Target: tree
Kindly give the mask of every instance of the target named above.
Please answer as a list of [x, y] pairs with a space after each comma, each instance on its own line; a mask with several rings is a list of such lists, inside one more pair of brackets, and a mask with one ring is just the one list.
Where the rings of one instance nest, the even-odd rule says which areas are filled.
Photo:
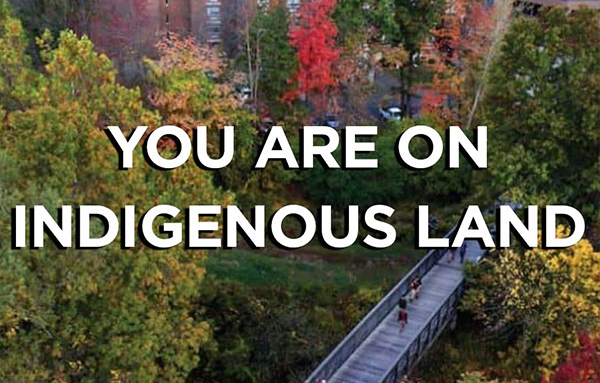
[[[588, 240], [582, 240], [574, 246], [564, 249], [548, 249], [536, 248], [528, 250], [508, 249], [497, 252], [480, 267], [472, 270], [468, 277], [469, 288], [463, 302], [464, 307], [473, 312], [483, 323], [490, 332], [510, 341], [508, 357], [535, 367], [546, 376], [574, 346], [581, 331], [596, 333], [600, 330], [600, 286], [597, 282], [600, 271], [600, 253], [595, 252]], [[556, 234], [562, 238], [568, 235], [568, 230], [560, 226]]]
[[[308, 195], [314, 203], [332, 205], [338, 208], [343, 208], [349, 205], [356, 204], [363, 206], [367, 206], [378, 203], [386, 203], [391, 204], [405, 200], [425, 202], [427, 198], [445, 201], [457, 200], [468, 193], [471, 176], [472, 172], [466, 161], [462, 162], [460, 168], [449, 171], [445, 168], [443, 163], [437, 164], [430, 169], [418, 171], [411, 171], [400, 166], [394, 152], [398, 137], [414, 123], [410, 120], [406, 120], [401, 123], [389, 126], [379, 134], [375, 141], [378, 165], [376, 169], [347, 170], [341, 169], [325, 169], [319, 162], [311, 171], [304, 173], [304, 185]], [[411, 152], [418, 158], [425, 157], [430, 150], [425, 140], [414, 140], [410, 146]], [[341, 159], [342, 150], [338, 149], [334, 153], [339, 163]], [[427, 125], [436, 126], [425, 121], [421, 122]]]
[[418, 53], [422, 42], [428, 35], [431, 29], [439, 23], [443, 10], [444, 2], [425, 0], [414, 1], [406, 0], [380, 0], [375, 2], [370, 16], [373, 24], [379, 31], [383, 40], [388, 43], [394, 45], [401, 45], [412, 54]]
[[296, 382], [307, 376], [314, 367], [357, 322], [382, 295], [379, 289], [352, 288], [349, 292], [332, 283], [314, 284], [303, 282], [301, 286], [291, 286], [286, 283], [274, 282], [267, 285], [251, 286], [247, 283], [235, 282], [228, 278], [218, 280], [207, 278], [199, 308], [214, 323], [216, 344], [211, 348], [203, 348], [199, 367], [190, 374], [190, 381], [201, 383], [210, 382], [231, 383]]
[[469, 0], [454, 0], [447, 3], [441, 23], [432, 30], [432, 37], [426, 40], [421, 49], [424, 61], [433, 75], [432, 83], [426, 85], [429, 89], [423, 92], [422, 109], [423, 113], [438, 113], [451, 123], [461, 122], [466, 128], [470, 128], [478, 106], [483, 97], [490, 67], [495, 58], [504, 36], [512, 20], [513, 4], [511, 0], [496, 1], [491, 7], [482, 2]]
[[[424, 60], [429, 68], [433, 73], [433, 80], [431, 84], [431, 90], [423, 95], [422, 108], [424, 114], [441, 110], [441, 114], [450, 117], [451, 122], [460, 121], [464, 111], [462, 105], [463, 99], [468, 99], [468, 84], [469, 77], [478, 67], [482, 56], [489, 51], [490, 40], [494, 10], [502, 7], [486, 8], [480, 1], [464, 0], [455, 0], [447, 3], [441, 24], [432, 30], [432, 38], [426, 41], [421, 50]], [[454, 100], [454, 106], [449, 105], [450, 100]]]
[[13, 16], [12, 8], [4, 1], [0, 1], [0, 60], [2, 60], [2, 66], [0, 66], [0, 107], [7, 111], [10, 111], [25, 107], [30, 104], [35, 97], [36, 93], [34, 89], [31, 89], [31, 85], [37, 81], [38, 77], [32, 68], [32, 59], [27, 55], [26, 50], [28, 43], [21, 22]]
[[288, 40], [289, 30], [289, 22], [288, 14], [284, 6], [280, 5], [268, 10], [259, 10], [253, 22], [248, 28], [246, 60], [249, 66], [249, 75], [254, 97], [259, 99], [262, 103], [273, 104], [281, 100], [282, 96], [290, 90], [290, 80], [297, 71], [297, 59], [295, 53]]
[[298, 16], [298, 24], [293, 26], [290, 31], [290, 45], [296, 49], [299, 66], [294, 79], [297, 85], [296, 89], [287, 94], [287, 98], [291, 100], [301, 96], [314, 97], [316, 106], [321, 109], [327, 106], [327, 98], [336, 93], [338, 81], [334, 74], [334, 69], [340, 54], [339, 49], [335, 48], [335, 39], [337, 35], [337, 28], [331, 17], [334, 8], [337, 0], [311, 0], [302, 3]]
[[150, 81], [153, 86], [148, 95], [150, 103], [162, 114], [163, 124], [177, 126], [191, 133], [199, 125], [204, 125], [215, 129], [219, 129], [226, 125], [235, 125], [236, 118], [247, 113], [239, 108], [241, 103], [234, 97], [232, 87], [229, 83], [217, 81], [227, 69], [227, 64], [222, 54], [215, 48], [198, 44], [193, 37], [182, 37], [172, 33], [161, 38], [157, 46], [159, 57], [157, 61], [145, 60], [150, 70]]
[[364, 7], [364, 2], [359, 0], [345, 0], [337, 3], [333, 9], [332, 17], [335, 22], [338, 31], [337, 38], [338, 45], [344, 48], [351, 47], [364, 42], [364, 37], [368, 32], [369, 26], [367, 13]]
[[365, 82], [367, 71], [371, 69], [371, 64], [370, 50], [368, 46], [371, 34], [364, 6], [364, 2], [359, 0], [346, 0], [337, 3], [332, 16], [338, 30], [336, 42], [340, 49], [340, 54], [336, 70], [336, 77], [338, 77], [341, 85], [347, 85], [354, 82]]
[[369, 113], [365, 108], [371, 93], [375, 77], [375, 71], [377, 52], [373, 45], [373, 29], [368, 22], [368, 12], [366, 2], [359, 0], [345, 0], [337, 3], [332, 16], [339, 31], [335, 42], [340, 49], [340, 55], [335, 70], [335, 75], [339, 82], [340, 94], [338, 98], [339, 106], [343, 111], [345, 123], [349, 125], [360, 124]]
[[[256, 192], [255, 181], [268, 172], [253, 172], [252, 170], [259, 138], [255, 128], [256, 116], [247, 110], [233, 94], [233, 87], [227, 80], [230, 69], [226, 60], [217, 49], [199, 44], [193, 38], [177, 36], [171, 33], [160, 41], [157, 48], [160, 55], [157, 61], [146, 60], [150, 71], [150, 81], [153, 86], [148, 93], [149, 102], [160, 111], [163, 125], [174, 125], [182, 128], [192, 135], [198, 125], [209, 127], [208, 144], [209, 154], [215, 158], [220, 156], [220, 130], [227, 125], [235, 126], [235, 151], [232, 163], [226, 167], [215, 171], [215, 183], [219, 186], [237, 193], [241, 200], [242, 205], [251, 204], [262, 194]], [[173, 150], [173, 142], [169, 140], [162, 143], [169, 149]]]
[[[470, 39], [469, 48], [475, 52], [474, 58], [479, 61], [475, 65], [476, 70], [471, 81], [473, 91], [472, 100], [469, 104], [468, 118], [466, 128], [471, 127], [480, 103], [481, 103], [484, 97], [488, 81], [489, 74], [492, 63], [496, 60], [497, 55], [505, 35], [509, 28], [513, 20], [514, 2], [511, 0], [502, 0], [495, 3], [492, 12], [488, 12], [481, 5], [475, 9], [469, 28], [474, 35], [474, 38]], [[489, 17], [490, 13], [493, 19], [491, 23], [488, 21], [485, 23], [479, 21], [484, 17]], [[483, 24], [484, 28], [479, 27]], [[469, 66], [473, 66], [472, 62]]]
[[589, 335], [584, 333], [579, 336], [579, 347], [571, 352], [567, 360], [560, 365], [556, 372], [553, 373], [549, 380], [545, 380], [545, 382], [554, 383], [600, 383], [600, 338], [593, 338]]
[[[231, 196], [214, 187], [211, 174], [188, 164], [171, 172], [161, 172], [144, 165], [141, 149], [134, 151], [134, 169], [118, 171], [118, 155], [101, 128], [113, 124], [121, 126], [127, 133], [138, 124], [156, 126], [160, 120], [157, 114], [145, 108], [140, 90], [126, 88], [118, 84], [113, 66], [106, 56], [95, 53], [89, 38], [78, 39], [73, 32], [62, 32], [55, 45], [48, 34], [40, 42], [44, 67], [43, 73], [35, 71], [21, 51], [1, 49], [0, 68], [11, 71], [21, 59], [21, 71], [36, 80], [28, 83], [2, 74], [3, 85], [12, 80], [12, 86], [2, 89], [2, 108], [5, 114], [0, 125], [0, 165], [5, 170], [0, 175], [0, 326], [0, 381], [104, 382], [183, 382], [191, 369], [198, 364], [198, 349], [212, 336], [208, 324], [199, 316], [192, 316], [191, 305], [198, 296], [203, 275], [204, 252], [190, 252], [178, 247], [159, 253], [141, 244], [123, 251], [117, 243], [98, 250], [57, 249], [48, 238], [42, 249], [10, 249], [10, 207], [20, 204], [45, 206], [50, 212], [61, 205], [100, 204], [117, 211], [125, 205], [136, 205], [138, 217], [150, 207], [167, 201], [180, 207], [198, 203], [225, 204]], [[0, 2], [2, 32], [0, 36], [20, 50], [23, 39], [21, 25], [9, 16], [4, 2]], [[97, 221], [92, 223], [92, 234], [101, 235], [104, 229]]]
[[82, 34], [89, 33], [90, 22], [94, 12], [95, 0], [9, 0], [14, 7], [19, 17], [23, 22], [32, 37], [39, 36], [44, 30], [48, 29], [57, 35], [61, 30], [70, 28]]
[[[464, 374], [460, 380], [459, 379], [457, 383], [519, 383], [519, 381], [500, 381], [496, 379], [492, 380], [485, 378], [485, 377], [482, 373], [478, 372], [474, 372], [472, 373], [468, 373]], [[520, 382], [523, 383], [525, 382]]]
[[377, 0], [374, 5], [370, 14], [372, 24], [376, 27], [384, 42], [393, 46], [402, 46], [408, 53], [408, 62], [399, 68], [400, 72], [402, 104], [406, 111], [409, 104], [409, 93], [412, 87], [414, 71], [421, 45], [433, 27], [439, 24], [443, 9], [444, 2], [432, 0]]
[[566, 203], [576, 207], [584, 214], [591, 227], [596, 227], [600, 220], [600, 123], [597, 101], [600, 90], [600, 67], [596, 64], [600, 59], [600, 25], [598, 13], [584, 9], [568, 12], [562, 8], [542, 12], [537, 18], [524, 17], [515, 21], [507, 34], [499, 56], [491, 70], [486, 99], [482, 109], [483, 119], [489, 127], [490, 146], [490, 178], [485, 187], [494, 193], [504, 193], [512, 200], [536, 204]]

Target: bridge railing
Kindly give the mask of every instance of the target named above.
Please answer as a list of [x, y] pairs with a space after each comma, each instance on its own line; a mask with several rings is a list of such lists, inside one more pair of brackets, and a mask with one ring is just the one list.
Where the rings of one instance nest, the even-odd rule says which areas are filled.
[[416, 365], [425, 352], [433, 343], [452, 319], [455, 313], [457, 302], [463, 294], [464, 288], [464, 281], [462, 281], [453, 292], [428, 319], [425, 327], [409, 346], [404, 353], [400, 354], [393, 365], [388, 369], [382, 378], [378, 383], [397, 383]]
[[[449, 249], [436, 249], [429, 252], [387, 293], [336, 347], [321, 363], [311, 374], [305, 381], [305, 383], [317, 383], [323, 380], [327, 381], [341, 366], [363, 342], [398, 303], [400, 299], [406, 295], [410, 289], [410, 283], [414, 277], [418, 276], [422, 277], [430, 271], [439, 261]], [[454, 233], [455, 227], [443, 238], [450, 238]]]

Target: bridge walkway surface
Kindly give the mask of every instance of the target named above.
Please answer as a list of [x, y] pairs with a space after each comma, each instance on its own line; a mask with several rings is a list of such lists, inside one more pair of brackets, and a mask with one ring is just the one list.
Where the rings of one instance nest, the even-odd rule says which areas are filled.
[[[448, 262], [449, 254], [447, 250], [436, 250], [429, 253], [388, 293], [321, 364], [306, 381], [306, 383], [319, 383], [323, 381], [330, 383], [394, 383], [398, 381], [411, 370], [447, 325], [453, 320], [456, 306], [462, 294], [464, 278], [463, 268], [457, 250], [454, 262]], [[408, 304], [408, 322], [404, 330], [400, 331], [398, 319], [399, 311], [397, 302], [408, 293], [410, 281], [417, 275], [421, 277], [423, 284], [419, 298]], [[467, 241], [466, 262], [477, 262], [486, 252], [477, 241]]]

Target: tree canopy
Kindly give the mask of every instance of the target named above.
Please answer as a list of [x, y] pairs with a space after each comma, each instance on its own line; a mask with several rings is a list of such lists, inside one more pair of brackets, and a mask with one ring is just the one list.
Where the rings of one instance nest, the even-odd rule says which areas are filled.
[[579, 338], [579, 346], [571, 352], [569, 356], [552, 375], [550, 379], [543, 381], [553, 383], [578, 383], [583, 382], [592, 383], [596, 383], [600, 382], [600, 338], [593, 338], [588, 334], [582, 333]]
[[[600, 253], [596, 252], [586, 239], [569, 248], [545, 250], [537, 247], [529, 250], [507, 249], [496, 253], [491, 259], [484, 261], [482, 266], [473, 270], [468, 279], [471, 289], [467, 291], [463, 306], [472, 311], [487, 327], [489, 331], [513, 342], [508, 357], [540, 368], [539, 372], [547, 376], [577, 343], [579, 333], [583, 331], [595, 334], [600, 332], [600, 286], [597, 282], [600, 275]], [[556, 233], [561, 237], [568, 235], [568, 229], [560, 227]]]
[[597, 12], [584, 9], [568, 12], [562, 9], [551, 9], [534, 18], [522, 17], [515, 21], [507, 34], [498, 59], [491, 71], [482, 119], [489, 125], [490, 168], [492, 187], [487, 189], [506, 194], [509, 199], [525, 203], [544, 204], [568, 203], [580, 209], [589, 222], [596, 224], [600, 221], [600, 100], [600, 68], [597, 64], [600, 60], [600, 18]]
[[[115, 71], [108, 57], [95, 53], [90, 39], [77, 37], [71, 32], [62, 32], [55, 44], [48, 35], [39, 40], [44, 64], [43, 73], [33, 69], [26, 54], [22, 28], [1, 1], [0, 68], [15, 75], [3, 75], [0, 93], [4, 117], [1, 124], [0, 161], [3, 171], [0, 177], [0, 203], [3, 209], [0, 221], [0, 329], [0, 381], [105, 382], [183, 382], [191, 369], [198, 364], [198, 349], [209, 340], [211, 332], [207, 323], [191, 313], [204, 273], [203, 261], [205, 253], [174, 249], [163, 252], [152, 251], [141, 244], [130, 250], [122, 250], [117, 243], [98, 250], [57, 249], [47, 238], [44, 248], [12, 250], [10, 246], [10, 207], [20, 204], [46, 206], [50, 212], [64, 204], [101, 204], [116, 211], [127, 204], [136, 205], [138, 215], [150, 207], [167, 201], [183, 206], [193, 203], [221, 204], [228, 200], [229, 195], [214, 187], [211, 175], [191, 164], [170, 172], [159, 172], [144, 165], [141, 150], [136, 151], [134, 161], [139, 165], [128, 171], [118, 171], [118, 156], [101, 128], [109, 124], [118, 124], [125, 130], [144, 123], [157, 125], [159, 116], [145, 107], [139, 89], [128, 89], [118, 84]], [[93, 223], [92, 232], [104, 230], [98, 222]]]

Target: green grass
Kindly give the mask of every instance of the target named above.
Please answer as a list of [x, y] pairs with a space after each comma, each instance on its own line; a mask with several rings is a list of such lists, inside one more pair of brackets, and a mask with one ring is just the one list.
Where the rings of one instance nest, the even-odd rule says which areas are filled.
[[[357, 243], [345, 249], [333, 250], [323, 247], [316, 239], [303, 248], [292, 251], [283, 250], [271, 245], [261, 250], [254, 250], [239, 248], [212, 252], [209, 256], [207, 264], [208, 275], [215, 278], [237, 281], [253, 287], [267, 286], [304, 287], [318, 285], [333, 285], [346, 289], [357, 287], [388, 287], [400, 280], [423, 256], [426, 251], [414, 249], [412, 235], [407, 235], [404, 241], [398, 241], [393, 245], [385, 249], [375, 250], [366, 248]], [[432, 212], [449, 227], [454, 226], [453, 218], [460, 215], [462, 207], [455, 204], [432, 207]], [[397, 205], [393, 224], [399, 227], [403, 225], [412, 227], [415, 203]]]
[[385, 249], [369, 249], [364, 247], [357, 243], [347, 248], [336, 250], [331, 250], [324, 247], [319, 242], [312, 242], [301, 250], [304, 252], [311, 252], [319, 255], [333, 262], [338, 262], [345, 263], [360, 260], [370, 260], [403, 259], [409, 262], [420, 255], [422, 256], [423, 252], [415, 249], [412, 242], [397, 242], [391, 246]]
[[424, 253], [413, 249], [408, 243], [398, 243], [386, 250], [370, 250], [357, 245], [338, 251], [325, 249], [315, 242], [296, 252], [270, 248], [261, 251], [238, 249], [216, 251], [209, 255], [207, 263], [208, 274], [217, 278], [238, 281], [251, 286], [270, 285], [300, 287], [315, 285], [332, 284], [342, 288], [387, 286], [398, 281]]
[[350, 277], [341, 267], [320, 262], [307, 262], [270, 256], [258, 251], [235, 249], [215, 252], [209, 255], [207, 266], [207, 272], [217, 278], [242, 282], [248, 285], [279, 285], [290, 286], [295, 285], [304, 286], [327, 281], [343, 286], [352, 283]]

